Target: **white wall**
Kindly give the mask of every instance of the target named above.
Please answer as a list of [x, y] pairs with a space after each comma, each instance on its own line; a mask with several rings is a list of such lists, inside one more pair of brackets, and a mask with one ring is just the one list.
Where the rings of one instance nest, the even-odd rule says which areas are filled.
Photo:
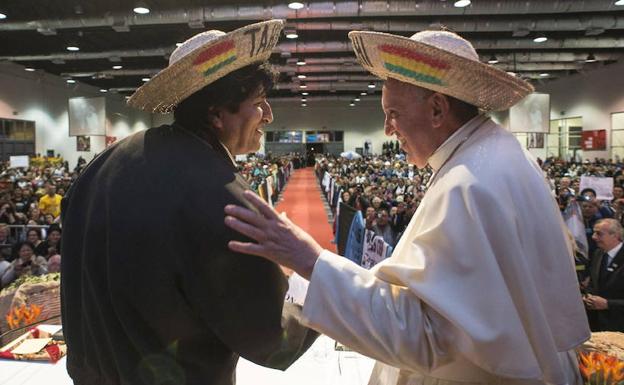
[[[83, 84], [67, 85], [64, 80], [52, 75], [24, 72], [23, 67], [8, 63], [0, 63], [0, 118], [35, 120], [37, 129], [36, 151], [43, 154], [48, 148], [60, 153], [73, 165], [79, 155], [89, 159], [104, 148], [104, 137], [91, 137], [92, 152], [88, 153], [76, 153], [76, 139], [68, 136], [67, 98], [78, 96], [103, 96], [97, 89]], [[309, 101], [307, 107], [303, 108], [296, 102], [271, 101], [274, 113], [274, 121], [268, 129], [303, 130], [344, 130], [345, 151], [363, 146], [365, 140], [372, 140], [374, 153], [380, 153], [383, 142], [391, 140], [383, 134], [383, 115], [379, 99], [359, 101], [355, 107], [349, 107], [348, 101]], [[583, 117], [583, 130], [611, 129], [611, 113], [624, 111], [624, 63], [617, 63], [595, 70], [538, 85], [537, 91], [551, 94], [551, 119]], [[127, 108], [122, 98], [117, 95], [107, 94], [107, 113], [108, 135], [120, 138], [148, 127], [172, 122], [172, 115], [148, 114]], [[609, 157], [609, 151], [584, 153], [585, 158]], [[530, 149], [535, 156], [546, 157], [545, 149]], [[504, 113], [498, 116], [504, 125], [507, 118]], [[611, 136], [607, 134], [609, 147]]]
[[[582, 74], [577, 74], [557, 80], [546, 82], [537, 88], [539, 92], [549, 93], [551, 97], [551, 119], [582, 117], [583, 125], [583, 130], [607, 130], [607, 150], [611, 145], [611, 114], [617, 112], [624, 112], [624, 61], [622, 62], [604, 66], [598, 69]], [[584, 159], [605, 158], [610, 158], [610, 151], [584, 151], [583, 155]]]
[[105, 136], [91, 136], [91, 152], [76, 152], [76, 137], [69, 137], [68, 112], [68, 98], [81, 96], [88, 97], [106, 96], [106, 107], [107, 135], [117, 137], [118, 140], [132, 133], [148, 128], [152, 121], [151, 114], [146, 113], [126, 107], [124, 99], [120, 95], [100, 93], [97, 88], [78, 82], [74, 84], [68, 84], [62, 78], [39, 71], [33, 72], [24, 72], [24, 67], [11, 63], [0, 63], [0, 117], [10, 119], [30, 120], [36, 122], [36, 138], [35, 149], [36, 153], [45, 154], [47, 149], [52, 149], [63, 156], [73, 169], [79, 156], [89, 160], [105, 148]]
[[[380, 98], [377, 99], [358, 102], [355, 107], [350, 107], [348, 101], [308, 101], [308, 107], [301, 107], [299, 102], [287, 102], [275, 100], [268, 100], [273, 110], [274, 122], [265, 128], [269, 130], [301, 130], [305, 131], [320, 130], [344, 131], [344, 151], [354, 151], [356, 147], [364, 147], [364, 141], [369, 139], [372, 143], [372, 152], [381, 153], [382, 143], [391, 139], [384, 134], [383, 130], [384, 116], [381, 109]], [[164, 115], [154, 114], [154, 125], [169, 124], [173, 121], [173, 114]], [[259, 151], [264, 152], [264, 142]]]
[[272, 101], [271, 104], [275, 121], [267, 129], [280, 130], [321, 130], [344, 131], [344, 151], [354, 151], [356, 147], [364, 147], [364, 140], [371, 140], [373, 153], [381, 153], [383, 142], [392, 140], [383, 133], [384, 116], [381, 107], [380, 100], [364, 100], [357, 103], [355, 107], [350, 107], [348, 101], [308, 101], [308, 107], [300, 107], [299, 103]]

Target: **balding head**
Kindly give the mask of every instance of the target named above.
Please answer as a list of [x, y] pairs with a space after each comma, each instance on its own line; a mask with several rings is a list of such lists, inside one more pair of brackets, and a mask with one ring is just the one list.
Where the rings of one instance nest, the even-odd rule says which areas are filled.
[[596, 222], [593, 229], [594, 232], [592, 238], [596, 243], [597, 246], [605, 252], [610, 250], [617, 246], [622, 241], [623, 237], [622, 230], [623, 232], [622, 226], [617, 220], [610, 218], [602, 219]]

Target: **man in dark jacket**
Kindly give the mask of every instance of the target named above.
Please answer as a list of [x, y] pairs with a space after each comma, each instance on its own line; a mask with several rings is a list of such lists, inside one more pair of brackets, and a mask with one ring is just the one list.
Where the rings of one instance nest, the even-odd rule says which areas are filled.
[[63, 230], [62, 303], [64, 332], [68, 346], [68, 371], [76, 384], [234, 384], [235, 368], [239, 356], [265, 366], [285, 369], [309, 347], [317, 335], [299, 324], [299, 308], [284, 304], [287, 281], [279, 266], [263, 259], [232, 252], [227, 248], [227, 241], [241, 237], [223, 225], [223, 207], [231, 203], [246, 204], [241, 193], [249, 187], [238, 173], [232, 156], [258, 150], [263, 126], [272, 121], [272, 111], [265, 98], [275, 79], [275, 73], [265, 64], [281, 31], [282, 21], [269, 21], [248, 26], [228, 34], [209, 31], [191, 38], [173, 53], [169, 66], [133, 95], [129, 103], [142, 109], [162, 112], [175, 109], [175, 122], [135, 134], [106, 150], [89, 165], [71, 187], [63, 204]]
[[594, 226], [593, 237], [598, 247], [591, 260], [590, 271], [590, 281], [587, 294], [583, 299], [588, 312], [591, 331], [615, 331], [624, 332], [624, 250], [622, 241], [623, 237], [621, 224], [615, 219], [608, 218], [599, 220]]

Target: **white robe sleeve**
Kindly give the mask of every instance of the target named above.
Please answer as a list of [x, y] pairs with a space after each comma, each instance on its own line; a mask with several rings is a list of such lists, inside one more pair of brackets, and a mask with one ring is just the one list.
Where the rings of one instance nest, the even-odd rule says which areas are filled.
[[391, 284], [380, 280], [371, 272], [342, 257], [325, 250], [321, 254], [315, 265], [304, 308], [304, 322], [313, 328], [363, 354], [396, 367], [419, 369], [427, 371], [441, 364], [448, 359], [444, 342], [437, 331], [443, 329], [440, 324], [443, 320], [406, 288]]
[[[469, 180], [461, 185], [448, 185], [438, 191], [430, 190], [391, 257], [368, 271], [331, 253], [323, 252], [315, 265], [304, 309], [304, 317], [308, 325], [364, 354], [398, 368], [427, 373], [455, 360], [467, 360], [488, 373], [507, 378], [543, 379], [554, 384], [565, 384], [566, 374], [558, 353], [573, 348], [586, 338], [582, 308], [573, 269], [560, 225], [561, 220], [550, 200], [541, 205], [525, 198], [518, 209], [514, 208], [515, 200], [502, 189], [495, 194], [481, 188], [470, 175], [462, 175], [463, 169], [457, 169], [458, 175], [452, 175], [444, 181]], [[544, 213], [537, 221], [532, 213]]]

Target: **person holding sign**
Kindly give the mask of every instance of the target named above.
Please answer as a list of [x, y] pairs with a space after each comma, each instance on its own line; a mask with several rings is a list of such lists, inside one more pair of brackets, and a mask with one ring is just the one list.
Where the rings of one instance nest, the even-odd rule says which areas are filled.
[[230, 241], [231, 250], [261, 256], [286, 266], [311, 281], [302, 313], [306, 324], [351, 348], [378, 360], [369, 384], [379, 385], [452, 384], [581, 384], [574, 349], [590, 336], [574, 269], [571, 245], [566, 235], [565, 226], [540, 169], [511, 134], [490, 119], [483, 111], [506, 110], [534, 90], [532, 86], [520, 79], [481, 62], [472, 44], [453, 33], [444, 31], [421, 31], [410, 38], [377, 32], [353, 32], [349, 34], [358, 59], [366, 69], [385, 80], [382, 97], [386, 134], [396, 136], [409, 160], [419, 168], [429, 165], [434, 171], [427, 192], [392, 254], [369, 271], [320, 247], [308, 234], [251, 194], [244, 194], [260, 213], [238, 206], [226, 205], [226, 224], [255, 240], [251, 242]]
[[174, 123], [140, 132], [112, 145], [87, 166], [69, 190], [63, 205], [62, 302], [63, 328], [68, 348], [68, 371], [75, 384], [101, 385], [142, 384], [228, 385], [235, 383], [235, 369], [239, 355], [258, 364], [284, 370], [313, 343], [317, 333], [298, 324], [300, 307], [284, 303], [288, 281], [279, 266], [269, 261], [230, 251], [227, 247], [228, 240], [245, 240], [223, 224], [223, 209], [226, 204], [243, 203], [242, 193], [250, 188], [238, 173], [233, 155], [250, 153], [259, 149], [264, 126], [272, 121], [272, 112], [266, 97], [276, 79], [276, 74], [266, 63], [281, 33], [283, 21], [273, 20], [250, 25], [229, 33], [207, 31], [190, 38], [171, 54], [169, 66], [136, 91], [128, 102], [131, 106], [152, 112], [174, 112]]

